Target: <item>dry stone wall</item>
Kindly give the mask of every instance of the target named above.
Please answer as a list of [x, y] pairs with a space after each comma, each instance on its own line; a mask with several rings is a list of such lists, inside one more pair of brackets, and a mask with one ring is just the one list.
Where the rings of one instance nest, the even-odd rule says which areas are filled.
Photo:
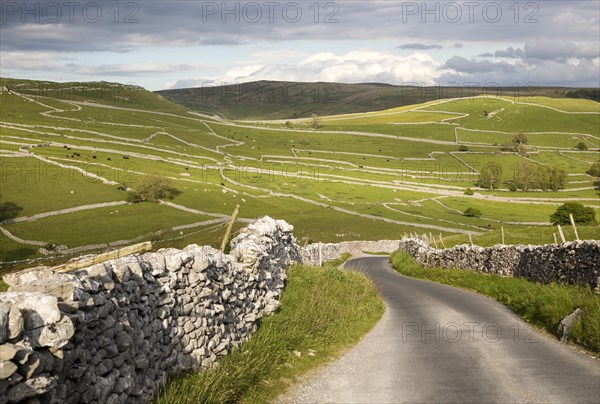
[[[396, 251], [400, 248], [400, 240], [381, 240], [377, 241], [349, 241], [337, 243], [313, 243], [301, 248], [300, 253], [303, 264], [318, 265], [319, 263], [340, 258], [343, 254], [348, 253], [355, 255], [365, 252], [386, 253], [392, 253]], [[318, 260], [320, 256], [321, 261]]]
[[400, 250], [406, 251], [420, 264], [426, 267], [455, 268], [473, 270], [478, 272], [496, 274], [506, 276], [522, 277], [541, 283], [560, 282], [558, 283], [585, 285], [600, 290], [600, 241], [595, 240], [575, 241], [561, 244], [539, 245], [498, 245], [486, 248], [468, 245], [460, 245], [443, 250], [432, 248], [424, 241], [412, 239], [401, 239], [400, 244]]
[[179, 372], [209, 367], [221, 356], [247, 339], [256, 328], [261, 317], [277, 309], [284, 284], [286, 266], [299, 259], [298, 248], [292, 234], [292, 227], [285, 222], [265, 217], [248, 226], [231, 242], [231, 254], [223, 254], [210, 247], [189, 246], [182, 250], [166, 249], [140, 255], [132, 255], [68, 273], [61, 273], [42, 267], [5, 277], [10, 292], [0, 293], [0, 403], [13, 403], [31, 399], [46, 403], [98, 402], [103, 403], [148, 402], [168, 376]]
[[304, 263], [315, 265], [319, 263], [319, 253], [323, 262], [338, 258], [344, 253], [359, 254], [363, 252], [390, 253], [400, 250], [408, 253], [420, 264], [426, 267], [455, 268], [508, 276], [518, 276], [542, 283], [558, 282], [569, 284], [589, 285], [593, 288], [600, 289], [600, 242], [592, 240], [570, 242], [557, 245], [498, 245], [486, 248], [468, 245], [460, 245], [445, 249], [432, 248], [425, 241], [409, 238], [404, 238], [400, 240], [356, 241], [336, 243], [315, 243], [301, 248], [300, 254]]

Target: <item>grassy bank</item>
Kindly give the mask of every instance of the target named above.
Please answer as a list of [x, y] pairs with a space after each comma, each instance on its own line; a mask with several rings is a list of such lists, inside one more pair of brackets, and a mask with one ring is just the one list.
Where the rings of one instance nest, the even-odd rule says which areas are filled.
[[426, 279], [479, 292], [490, 297], [507, 306], [526, 321], [551, 333], [556, 335], [558, 325], [562, 318], [569, 314], [577, 307], [584, 309], [580, 319], [574, 326], [569, 336], [569, 340], [595, 352], [600, 352], [600, 296], [592, 292], [589, 288], [555, 284], [543, 285], [520, 278], [506, 278], [495, 275], [482, 274], [466, 270], [451, 269], [425, 268], [416, 263], [412, 257], [403, 252], [397, 252], [390, 257], [392, 264], [396, 271], [404, 275], [422, 279]]
[[374, 285], [362, 274], [338, 270], [335, 266], [341, 263], [337, 260], [321, 268], [296, 266], [289, 269], [287, 284], [281, 300], [281, 308], [275, 315], [265, 318], [257, 332], [240, 349], [221, 359], [218, 367], [198, 373], [172, 379], [156, 401], [158, 403], [240, 402], [263, 402], [278, 395], [299, 375], [307, 370], [327, 361], [345, 348], [354, 343], [374, 325], [383, 313], [384, 307]]

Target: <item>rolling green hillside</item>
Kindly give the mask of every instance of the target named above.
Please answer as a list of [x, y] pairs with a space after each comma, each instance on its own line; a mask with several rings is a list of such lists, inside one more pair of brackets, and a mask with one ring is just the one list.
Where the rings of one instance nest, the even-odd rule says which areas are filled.
[[157, 91], [157, 93], [181, 105], [200, 112], [219, 115], [228, 119], [291, 119], [309, 116], [314, 113], [321, 115], [328, 115], [382, 110], [400, 106], [417, 104], [428, 101], [449, 98], [478, 96], [484, 94], [518, 98], [524, 102], [538, 97], [590, 99], [600, 102], [599, 89], [576, 89], [557, 87], [478, 87], [406, 86], [373, 83], [351, 84], [319, 82], [311, 83], [273, 81], [259, 81], [232, 85], [214, 86], [209, 82], [203, 87]]
[[[600, 104], [590, 100], [536, 96], [524, 100], [506, 95], [441, 100], [382, 109], [392, 98], [370, 105], [372, 112], [351, 113], [356, 108], [365, 108], [374, 85], [365, 85], [365, 95], [356, 90], [344, 114], [295, 119], [230, 121], [188, 110], [156, 94], [137, 87], [108, 83], [53, 83], [0, 78], [0, 195], [3, 208], [0, 238], [0, 260], [7, 269], [9, 262], [35, 258], [47, 263], [46, 250], [63, 258], [153, 239], [156, 247], [220, 243], [229, 216], [237, 204], [242, 205], [236, 230], [252, 219], [268, 214], [292, 223], [300, 243], [369, 239], [395, 239], [407, 234], [427, 235], [446, 246], [469, 241], [486, 245], [501, 242], [500, 230], [503, 226], [507, 243], [550, 243], [556, 230], [549, 224], [549, 215], [565, 201], [576, 201], [599, 210], [597, 179], [585, 173], [600, 156]], [[173, 189], [172, 198], [163, 203], [129, 203], [129, 191], [138, 190], [148, 175], [168, 178]], [[555, 190], [535, 186], [550, 172], [563, 172], [563, 183]], [[600, 238], [599, 226], [579, 226], [580, 238]], [[491, 190], [480, 180], [491, 172], [499, 178]], [[481, 210], [481, 216], [467, 217], [462, 214], [469, 207]], [[515, 135], [527, 138], [525, 143], [514, 146]], [[574, 237], [571, 229], [564, 229], [568, 240]], [[306, 115], [300, 107], [296, 115]]]

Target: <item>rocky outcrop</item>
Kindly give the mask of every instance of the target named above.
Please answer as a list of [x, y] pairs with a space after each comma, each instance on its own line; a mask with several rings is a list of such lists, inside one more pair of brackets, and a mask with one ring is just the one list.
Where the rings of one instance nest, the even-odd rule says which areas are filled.
[[0, 293], [0, 403], [12, 403], [32, 398], [51, 403], [99, 402], [108, 403], [148, 402], [168, 376], [179, 372], [210, 367], [223, 355], [246, 340], [256, 328], [261, 317], [277, 309], [284, 284], [286, 267], [300, 258], [291, 225], [265, 217], [248, 226], [231, 242], [231, 254], [224, 254], [210, 247], [191, 245], [182, 250], [165, 249], [140, 255], [131, 255], [67, 273], [58, 272], [42, 267], [4, 277], [10, 288], [8, 293]]

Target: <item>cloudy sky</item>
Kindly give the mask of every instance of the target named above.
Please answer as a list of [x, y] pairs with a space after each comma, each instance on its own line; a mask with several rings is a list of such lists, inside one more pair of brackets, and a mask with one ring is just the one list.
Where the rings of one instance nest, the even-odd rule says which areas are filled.
[[293, 81], [382, 82], [394, 84], [516, 85], [600, 86], [600, 1], [428, 1], [241, 1], [94, 1], [2, 1], [0, 5], [0, 76], [60, 81], [113, 81], [138, 84], [152, 90], [199, 86], [211, 82], [230, 84], [264, 79]]

